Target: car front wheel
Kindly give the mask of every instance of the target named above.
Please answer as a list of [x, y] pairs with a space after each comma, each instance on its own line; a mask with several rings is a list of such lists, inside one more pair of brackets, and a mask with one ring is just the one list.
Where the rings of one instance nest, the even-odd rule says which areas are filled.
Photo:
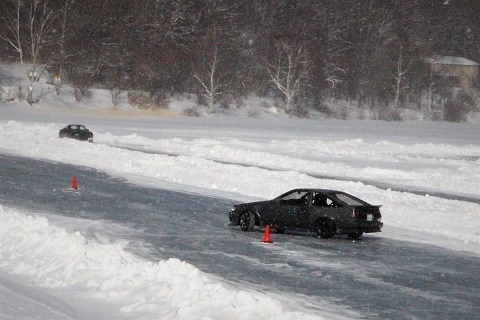
[[255, 223], [255, 216], [253, 212], [248, 211], [241, 214], [239, 223], [242, 231], [251, 231], [254, 229]]
[[331, 238], [334, 236], [335, 232], [335, 225], [333, 221], [329, 219], [320, 219], [322, 220], [318, 220], [315, 226], [315, 231], [320, 238], [326, 239]]

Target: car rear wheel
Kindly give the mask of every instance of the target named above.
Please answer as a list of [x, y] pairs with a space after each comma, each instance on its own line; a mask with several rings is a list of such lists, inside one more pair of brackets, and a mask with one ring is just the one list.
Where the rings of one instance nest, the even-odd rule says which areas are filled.
[[354, 232], [346, 233], [349, 238], [356, 239], [363, 235], [363, 232], [361, 231], [357, 231], [359, 232]]
[[326, 239], [331, 238], [334, 236], [335, 232], [335, 225], [333, 221], [329, 219], [322, 219], [318, 220], [315, 226], [315, 231], [320, 238]]
[[248, 211], [241, 214], [239, 223], [242, 231], [251, 231], [254, 229], [255, 223], [255, 216], [253, 212], [249, 211]]

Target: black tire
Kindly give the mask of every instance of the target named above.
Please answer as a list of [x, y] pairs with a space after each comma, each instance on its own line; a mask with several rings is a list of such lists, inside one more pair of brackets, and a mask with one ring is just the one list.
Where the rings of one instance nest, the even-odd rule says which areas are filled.
[[356, 239], [362, 236], [363, 234], [363, 232], [361, 231], [357, 231], [359, 232], [354, 232], [346, 233], [347, 236], [352, 239]]
[[255, 223], [255, 216], [253, 212], [248, 211], [242, 213], [239, 220], [239, 224], [242, 231], [251, 231], [254, 229]]
[[328, 219], [321, 219], [316, 222], [315, 229], [315, 231], [320, 238], [325, 239], [332, 238], [335, 234], [336, 231], [335, 224], [332, 220]]

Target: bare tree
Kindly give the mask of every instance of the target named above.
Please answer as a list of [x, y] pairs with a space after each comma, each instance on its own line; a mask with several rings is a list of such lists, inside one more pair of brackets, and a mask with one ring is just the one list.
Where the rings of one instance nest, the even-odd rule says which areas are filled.
[[226, 84], [222, 84], [222, 80], [219, 75], [218, 68], [220, 61], [218, 53], [218, 45], [216, 39], [216, 35], [214, 35], [213, 48], [211, 56], [204, 70], [194, 70], [194, 77], [202, 88], [202, 94], [206, 101], [208, 111], [211, 111], [212, 106], [215, 102], [216, 97], [222, 93], [221, 90]]
[[174, 43], [180, 47], [187, 48], [195, 31], [201, 15], [194, 9], [195, 1], [189, 0], [156, 0], [149, 15], [151, 16], [148, 24], [150, 30], [148, 33], [149, 38], [155, 42], [155, 43], [164, 44], [168, 42]]
[[33, 97], [33, 92], [35, 85], [48, 63], [48, 57], [41, 61], [42, 50], [46, 47], [50, 45], [53, 40], [51, 36], [52, 29], [54, 22], [58, 17], [58, 13], [49, 6], [48, 0], [11, 0], [12, 10], [8, 13], [5, 39], [13, 47], [17, 54], [21, 64], [25, 72], [28, 85], [27, 101], [30, 105], [35, 101]]
[[405, 66], [404, 48], [404, 44], [400, 44], [399, 52], [398, 54], [397, 63], [396, 74], [394, 75], [395, 81], [395, 106], [398, 107], [400, 106], [400, 98], [401, 90], [403, 89], [404, 75], [409, 71], [412, 61], [410, 60], [407, 64], [407, 66]]
[[339, 2], [323, 2], [315, 3], [313, 9], [316, 14], [313, 20], [318, 22], [319, 35], [317, 39], [321, 39], [319, 44], [320, 58], [323, 63], [323, 70], [318, 74], [323, 74], [323, 80], [327, 82], [330, 90], [333, 97], [338, 96], [337, 92], [341, 90], [341, 86], [344, 81], [346, 71], [345, 62], [345, 55], [353, 46], [352, 41], [349, 37], [349, 28], [350, 22], [349, 11], [344, 8], [354, 8], [355, 4], [345, 1]]
[[110, 90], [111, 98], [113, 109], [117, 109], [120, 103], [123, 102], [122, 91], [120, 88], [116, 87], [112, 87]]
[[69, 0], [65, 0], [65, 3], [63, 11], [63, 15], [61, 23], [60, 47], [60, 62], [59, 75], [62, 80], [63, 77], [63, 72], [66, 56], [65, 45], [67, 33], [67, 16], [69, 8], [68, 3], [69, 5]]
[[433, 61], [429, 63], [429, 79], [427, 89], [426, 91], [427, 97], [426, 96], [427, 102], [427, 116], [431, 118], [433, 118], [434, 108], [434, 101], [437, 90], [438, 85], [435, 80], [436, 80], [434, 69], [434, 65]]
[[[366, 13], [370, 25], [367, 29], [364, 34], [366, 41], [363, 43], [359, 43], [361, 50], [360, 50], [363, 62], [360, 67], [361, 73], [359, 104], [360, 106], [362, 98], [371, 98], [371, 106], [375, 105], [375, 100], [380, 99], [385, 100], [384, 103], [387, 104], [389, 99], [386, 96], [390, 91], [391, 86], [387, 84], [391, 80], [390, 75], [390, 70], [386, 67], [389, 55], [388, 46], [394, 41], [393, 26], [393, 17], [389, 8], [383, 6], [378, 8], [375, 7], [375, 1], [370, 1], [369, 6], [370, 11]], [[388, 89], [383, 88], [388, 87]]]
[[236, 30], [234, 21], [236, 16], [235, 9], [236, 3], [228, 3], [228, 1], [206, 0], [203, 7], [203, 11], [199, 22], [204, 25], [204, 28], [198, 30], [199, 36], [195, 50], [199, 51], [194, 53], [195, 59], [193, 67], [193, 76], [200, 88], [200, 92], [205, 99], [209, 112], [217, 98], [224, 93], [223, 90], [230, 85], [229, 79], [228, 60], [232, 60], [233, 53], [231, 49], [232, 43], [236, 33]]
[[310, 58], [308, 53], [303, 45], [290, 43], [285, 40], [282, 40], [277, 43], [275, 53], [272, 58], [266, 60], [266, 66], [270, 79], [282, 94], [284, 98], [286, 111], [289, 112], [292, 110], [292, 104], [296, 96], [299, 92], [305, 81], [309, 77]]

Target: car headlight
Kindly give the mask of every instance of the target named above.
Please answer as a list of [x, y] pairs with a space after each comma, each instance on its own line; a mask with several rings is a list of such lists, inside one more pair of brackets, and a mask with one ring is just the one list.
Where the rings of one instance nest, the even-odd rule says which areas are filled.
[[232, 207], [230, 211], [228, 217], [229, 215], [229, 219], [232, 223], [233, 222], [235, 214], [237, 209], [236, 207]]

